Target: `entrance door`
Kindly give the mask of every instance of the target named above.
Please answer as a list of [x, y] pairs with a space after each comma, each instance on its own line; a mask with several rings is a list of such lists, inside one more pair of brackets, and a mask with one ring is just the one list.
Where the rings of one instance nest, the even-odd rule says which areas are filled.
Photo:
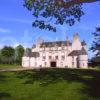
[[50, 66], [51, 64], [51, 67], [56, 67], [56, 62], [51, 62]]

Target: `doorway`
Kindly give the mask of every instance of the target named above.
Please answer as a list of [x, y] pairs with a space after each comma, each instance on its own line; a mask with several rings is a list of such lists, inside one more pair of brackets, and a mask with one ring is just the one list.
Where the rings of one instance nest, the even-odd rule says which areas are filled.
[[54, 61], [50, 63], [51, 68], [52, 67], [56, 67], [56, 62]]

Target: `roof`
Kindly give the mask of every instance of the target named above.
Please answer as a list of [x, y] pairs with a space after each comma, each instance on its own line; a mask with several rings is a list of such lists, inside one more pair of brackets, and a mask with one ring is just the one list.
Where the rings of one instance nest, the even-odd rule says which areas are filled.
[[[49, 42], [42, 42], [44, 43], [40, 44], [40, 47], [54, 47], [56, 44], [58, 47], [65, 46], [71, 46], [73, 44], [71, 42], [67, 40], [68, 41], [61, 41]], [[86, 45], [86, 42], [84, 40], [81, 42], [82, 46]], [[34, 45], [34, 47], [35, 47], [35, 46]]]
[[29, 56], [30, 57], [35, 57], [35, 58], [40, 56], [39, 52], [31, 52]]
[[32, 52], [28, 50], [26, 50], [24, 54], [25, 57], [35, 57], [35, 58], [40, 56], [39, 53], [40, 52]]
[[87, 53], [85, 49], [83, 48], [80, 50], [75, 50], [71, 52], [68, 56], [74, 56], [83, 55], [87, 55]]
[[32, 48], [36, 48], [36, 46], [37, 45], [33, 44]]
[[56, 45], [60, 47], [60, 46], [64, 45], [62, 46], [65, 46], [73, 44], [69, 41], [56, 41], [54, 42], [43, 42], [40, 47], [45, 47], [43, 46], [48, 47], [52, 47]]

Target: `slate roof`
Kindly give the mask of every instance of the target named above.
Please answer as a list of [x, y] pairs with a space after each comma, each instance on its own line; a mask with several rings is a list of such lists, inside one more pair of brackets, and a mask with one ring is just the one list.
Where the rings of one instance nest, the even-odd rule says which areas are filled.
[[85, 49], [83, 48], [80, 50], [75, 50], [71, 52], [68, 56], [74, 56], [83, 55], [87, 55], [87, 53]]
[[[71, 46], [73, 44], [69, 41], [56, 41], [54, 42], [44, 42], [39, 46], [42, 47], [52, 47], [56, 45], [59, 47], [63, 46], [61, 45], [66, 46]], [[81, 42], [82, 46], [86, 45], [86, 42], [84, 40]]]
[[33, 44], [32, 48], [36, 48], [36, 46], [37, 45]]
[[60, 46], [64, 45], [62, 46], [65, 46], [73, 44], [69, 41], [56, 41], [54, 42], [43, 42], [40, 47], [45, 47], [43, 46], [48, 47], [52, 47], [56, 45], [60, 47]]
[[40, 56], [39, 52], [31, 52], [29, 56], [30, 57], [35, 57], [35, 58]]
[[27, 48], [24, 53], [25, 58], [26, 57], [29, 57], [31, 50], [30, 52]]
[[39, 57], [39, 55], [40, 57], [39, 52], [33, 52], [26, 50], [24, 54], [25, 57]]

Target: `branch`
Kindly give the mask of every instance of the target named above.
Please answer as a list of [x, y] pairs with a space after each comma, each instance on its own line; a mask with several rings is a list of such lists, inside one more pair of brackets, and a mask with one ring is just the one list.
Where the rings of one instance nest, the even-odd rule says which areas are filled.
[[88, 3], [92, 3], [95, 2], [100, 1], [100, 0], [73, 0], [65, 3], [64, 0], [59, 0], [59, 2], [57, 3], [61, 4], [59, 3], [64, 4], [62, 5], [66, 8], [68, 8], [76, 4]]

